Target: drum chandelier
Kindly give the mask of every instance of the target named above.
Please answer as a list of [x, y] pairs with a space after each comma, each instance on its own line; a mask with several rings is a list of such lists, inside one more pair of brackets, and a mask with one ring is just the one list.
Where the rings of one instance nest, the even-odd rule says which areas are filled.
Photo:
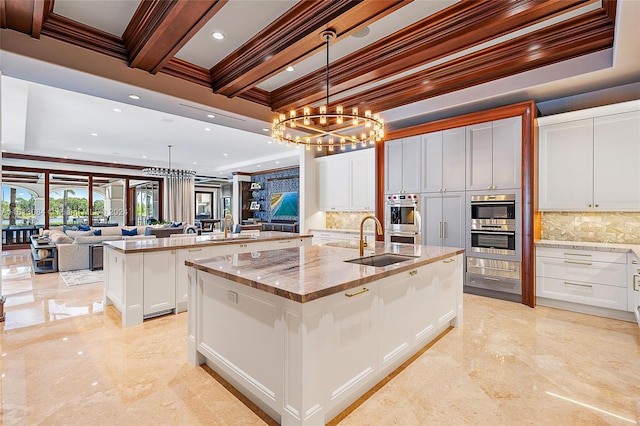
[[144, 175], [149, 176], [157, 177], [178, 178], [189, 178], [193, 179], [196, 175], [196, 171], [188, 169], [175, 169], [171, 167], [171, 151], [172, 145], [168, 145], [168, 151], [169, 149], [168, 157], [169, 159], [167, 168], [156, 167], [148, 168], [144, 168], [142, 171]]

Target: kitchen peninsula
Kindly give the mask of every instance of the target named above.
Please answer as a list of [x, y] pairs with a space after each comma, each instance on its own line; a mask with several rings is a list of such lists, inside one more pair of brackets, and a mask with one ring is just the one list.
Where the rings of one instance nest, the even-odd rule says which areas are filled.
[[188, 286], [185, 260], [203, 257], [255, 252], [271, 249], [293, 247], [311, 244], [311, 235], [302, 235], [295, 233], [269, 231], [256, 234], [233, 234], [225, 239], [223, 232], [200, 236], [185, 234], [177, 238], [162, 238], [143, 240], [127, 240], [104, 242], [105, 305], [113, 305], [121, 314], [123, 327], [141, 324], [145, 319], [173, 312], [177, 313], [187, 310]]
[[358, 244], [346, 242], [237, 254], [187, 261], [189, 287], [188, 358], [194, 365], [207, 364], [280, 424], [324, 425], [426, 345], [451, 327], [462, 325], [463, 249], [377, 242], [367, 247], [363, 257], [358, 257]]

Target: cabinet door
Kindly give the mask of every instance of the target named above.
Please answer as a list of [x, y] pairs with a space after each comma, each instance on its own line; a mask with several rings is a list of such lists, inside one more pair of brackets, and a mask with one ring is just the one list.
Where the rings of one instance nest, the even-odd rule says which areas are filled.
[[176, 276], [175, 280], [176, 284], [176, 306], [179, 312], [186, 310], [188, 298], [188, 267], [183, 263], [187, 260], [191, 260], [199, 258], [205, 258], [210, 256], [211, 251], [209, 247], [199, 247], [197, 248], [181, 249], [177, 251], [176, 258], [176, 268], [175, 266]]
[[403, 167], [403, 152], [402, 139], [387, 141], [384, 143], [385, 149], [385, 194], [394, 193], [398, 193], [402, 191]]
[[493, 122], [493, 143], [492, 147], [493, 153], [493, 189], [499, 189], [521, 188], [521, 165], [522, 133], [521, 117], [514, 117]]
[[[441, 192], [443, 188], [443, 131], [438, 131], [422, 135], [422, 148], [421, 152], [423, 176], [422, 177], [422, 192]], [[464, 154], [464, 146], [463, 151]]]
[[[410, 299], [408, 293], [412, 276], [408, 271], [390, 278], [383, 280], [378, 283], [380, 315], [379, 328], [379, 360], [383, 369], [395, 362], [399, 357], [406, 353], [413, 344], [411, 317], [409, 313], [411, 308]], [[418, 269], [411, 272], [416, 275]]]
[[437, 307], [437, 290], [438, 278], [436, 272], [436, 265], [431, 264], [419, 269], [417, 274], [412, 281], [413, 293], [411, 297], [411, 306], [412, 328], [413, 337], [416, 342], [426, 339], [434, 328], [437, 321], [436, 311]]
[[465, 190], [465, 171], [466, 167], [465, 160], [465, 151], [466, 147], [465, 140], [465, 128], [460, 128], [450, 129], [442, 132], [442, 164], [440, 168], [442, 171], [442, 188], [446, 191], [461, 191]]
[[493, 131], [492, 123], [488, 122], [466, 127], [466, 157], [467, 171], [466, 169], [467, 190], [483, 190], [492, 189], [493, 183], [493, 151], [492, 147]]
[[592, 208], [593, 198], [593, 119], [580, 120], [539, 127], [539, 210], [565, 210], [584, 211]]
[[419, 193], [421, 186], [421, 157], [420, 153], [421, 149], [421, 135], [403, 138], [402, 151], [403, 149], [402, 171], [402, 190], [407, 193]]
[[321, 161], [317, 160], [317, 180], [318, 208], [323, 211], [328, 210], [331, 206], [331, 187], [330, 166], [328, 161]]
[[367, 150], [357, 151], [350, 155], [351, 192], [350, 210], [374, 210], [375, 206], [375, 151], [372, 149], [365, 149]]
[[466, 216], [465, 212], [466, 206], [466, 201], [465, 192], [445, 192], [442, 197], [442, 208], [443, 234], [442, 245], [450, 247], [465, 247], [465, 238], [466, 234], [465, 221]]
[[640, 210], [640, 111], [624, 113], [594, 118], [594, 153], [593, 157], [594, 165], [594, 183], [593, 198], [595, 210], [608, 210], [617, 211], [621, 210], [636, 211]]
[[438, 286], [436, 287], [437, 301], [435, 314], [438, 325], [449, 321], [455, 317], [457, 313], [458, 296], [459, 288], [462, 282], [463, 258], [460, 254], [457, 256], [442, 260], [436, 263], [436, 275], [438, 278]]
[[422, 194], [422, 237], [421, 235], [423, 245], [442, 246], [442, 223], [443, 219], [442, 214], [443, 209], [442, 204], [443, 199], [441, 193], [434, 193]]
[[145, 316], [168, 310], [175, 308], [176, 293], [175, 272], [175, 259], [176, 253], [174, 249], [170, 251], [166, 251], [148, 252], [144, 253], [143, 291], [144, 309], [143, 313]]
[[377, 371], [377, 341], [374, 333], [377, 314], [376, 305], [375, 286], [367, 285], [362, 287], [358, 287], [324, 298], [325, 307], [327, 314], [324, 354], [326, 373], [325, 381], [327, 393], [325, 397], [328, 402], [339, 393], [342, 397], [346, 397], [356, 391], [362, 384], [371, 380]]

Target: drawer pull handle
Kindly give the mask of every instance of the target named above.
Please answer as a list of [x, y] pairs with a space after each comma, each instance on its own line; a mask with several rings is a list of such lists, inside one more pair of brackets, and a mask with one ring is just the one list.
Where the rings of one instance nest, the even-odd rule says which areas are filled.
[[455, 259], [446, 259], [448, 260], [444, 260], [443, 263], [450, 263], [455, 262]]
[[640, 291], [640, 275], [634, 275], [633, 288], [634, 291]]
[[202, 251], [202, 249], [188, 249], [189, 252], [198, 252]]
[[506, 272], [516, 272], [516, 269], [497, 268], [493, 267], [485, 266], [474, 266], [474, 267], [482, 269], [486, 269], [490, 270]]
[[499, 282], [500, 280], [501, 279], [490, 277], [483, 277], [483, 279]]
[[565, 251], [564, 255], [571, 256], [577, 256], [590, 257], [593, 255], [589, 254], [571, 253], [566, 253]]
[[348, 297], [352, 297], [368, 292], [369, 290], [368, 288], [364, 288], [363, 286], [363, 289], [357, 292], [353, 293], [345, 293], [345, 296]]
[[414, 271], [410, 271], [409, 274], [411, 276], [415, 276], [417, 274], [417, 270], [412, 270]]
[[571, 285], [583, 287], [592, 288], [592, 285], [584, 284], [575, 283], [564, 281], [565, 285]]
[[573, 264], [589, 266], [593, 264], [591, 262], [587, 262], [569, 261], [565, 260], [564, 262], [568, 264]]

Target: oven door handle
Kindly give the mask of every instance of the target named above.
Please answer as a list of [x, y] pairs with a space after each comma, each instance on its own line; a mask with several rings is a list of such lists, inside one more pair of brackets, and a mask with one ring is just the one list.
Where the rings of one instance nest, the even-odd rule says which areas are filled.
[[515, 235], [515, 231], [513, 232], [503, 232], [487, 230], [485, 231], [471, 230], [471, 233], [481, 234], [485, 234], [504, 235]]
[[477, 206], [498, 205], [512, 205], [516, 206], [514, 201], [508, 202], [510, 201], [498, 201], [488, 200], [486, 201], [471, 201], [471, 205], [473, 206]]

